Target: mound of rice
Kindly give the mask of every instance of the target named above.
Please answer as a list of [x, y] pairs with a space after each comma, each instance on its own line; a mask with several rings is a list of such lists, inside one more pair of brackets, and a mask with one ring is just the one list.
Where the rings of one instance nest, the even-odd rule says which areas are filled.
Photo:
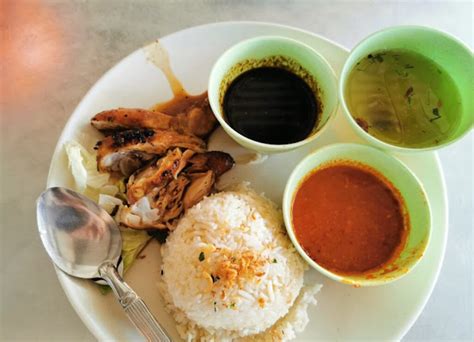
[[162, 280], [160, 287], [168, 307], [178, 324], [178, 331], [185, 340], [213, 340], [252, 339], [287, 340], [293, 338], [296, 332], [303, 330], [308, 321], [306, 310], [309, 303], [315, 303], [314, 296], [321, 286], [315, 285], [302, 290], [305, 266], [287, 236], [283, 224], [281, 213], [271, 201], [258, 195], [244, 184], [230, 190], [218, 193], [203, 200], [187, 212], [162, 247]]

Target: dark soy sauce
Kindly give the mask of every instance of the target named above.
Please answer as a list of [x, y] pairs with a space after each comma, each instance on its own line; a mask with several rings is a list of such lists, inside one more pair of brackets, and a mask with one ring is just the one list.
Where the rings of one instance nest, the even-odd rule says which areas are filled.
[[287, 144], [301, 141], [310, 135], [318, 119], [318, 104], [315, 96], [311, 88], [303, 79], [289, 71], [275, 67], [259, 67], [245, 72], [238, 76], [230, 85], [225, 94], [223, 102], [223, 109], [226, 120], [232, 128], [246, 137], [259, 142], [271, 144]]

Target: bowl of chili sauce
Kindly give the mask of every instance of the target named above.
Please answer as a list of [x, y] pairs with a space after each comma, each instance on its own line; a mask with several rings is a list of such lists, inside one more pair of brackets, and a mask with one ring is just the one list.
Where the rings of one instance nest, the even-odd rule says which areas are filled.
[[312, 267], [329, 277], [337, 281], [358, 286], [369, 286], [385, 284], [400, 278], [413, 269], [422, 257], [428, 245], [431, 228], [431, 212], [423, 186], [413, 173], [398, 159], [382, 151], [368, 146], [355, 144], [333, 144], [318, 150], [300, 162], [289, 177], [283, 199], [283, 213], [288, 234], [299, 253]]

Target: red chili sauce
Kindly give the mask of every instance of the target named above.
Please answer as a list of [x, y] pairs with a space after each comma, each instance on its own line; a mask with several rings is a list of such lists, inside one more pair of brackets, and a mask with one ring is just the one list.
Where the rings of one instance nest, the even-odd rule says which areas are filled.
[[405, 243], [408, 227], [408, 223], [400, 194], [384, 177], [371, 168], [351, 162], [337, 162], [317, 169], [300, 184], [293, 202], [292, 215], [294, 230], [298, 241], [307, 254], [322, 267], [339, 274], [359, 274], [377, 269], [399, 254]]

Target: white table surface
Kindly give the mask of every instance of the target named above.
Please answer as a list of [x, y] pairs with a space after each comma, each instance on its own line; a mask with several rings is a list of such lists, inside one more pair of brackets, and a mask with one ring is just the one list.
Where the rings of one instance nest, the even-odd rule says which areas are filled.
[[[38, 237], [35, 218], [35, 199], [44, 188], [52, 152], [63, 126], [75, 107], [86, 92], [105, 71], [122, 58], [145, 43], [183, 28], [210, 22], [232, 20], [255, 20], [287, 24], [318, 33], [351, 48], [362, 38], [383, 27], [400, 24], [416, 24], [432, 26], [450, 32], [473, 48], [473, 2], [455, 2], [317, 1], [224, 1], [217, 3], [206, 1], [160, 1], [142, 0], [133, 2], [119, 1], [23, 1], [5, 0], [0, 11], [1, 29], [5, 30], [0, 47], [0, 108], [1, 112], [0, 193], [0, 247], [0, 340], [47, 341], [93, 341], [94, 337], [87, 330], [69, 304], [58, 282], [51, 264]], [[472, 131], [467, 137], [439, 152], [447, 184], [449, 200], [449, 239], [444, 263], [439, 280], [425, 309], [404, 340], [447, 340], [470, 341], [474, 340], [473, 323], [473, 136]]]

